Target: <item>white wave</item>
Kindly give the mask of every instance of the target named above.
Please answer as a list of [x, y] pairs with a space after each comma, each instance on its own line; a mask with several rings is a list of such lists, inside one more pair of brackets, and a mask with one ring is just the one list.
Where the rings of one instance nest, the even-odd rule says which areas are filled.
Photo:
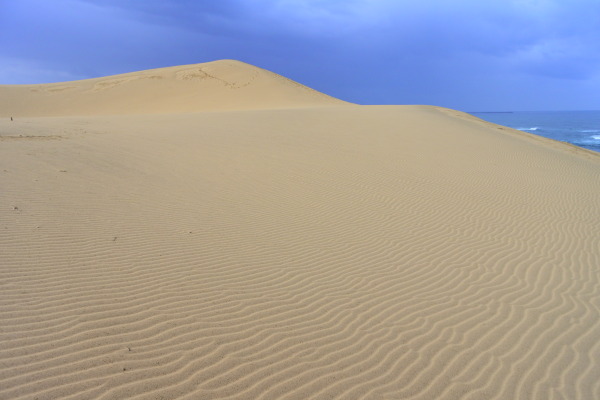
[[595, 140], [600, 140], [600, 135], [592, 135], [591, 138]]
[[536, 131], [540, 129], [539, 127], [532, 127], [530, 128], [516, 128], [517, 130], [526, 131]]

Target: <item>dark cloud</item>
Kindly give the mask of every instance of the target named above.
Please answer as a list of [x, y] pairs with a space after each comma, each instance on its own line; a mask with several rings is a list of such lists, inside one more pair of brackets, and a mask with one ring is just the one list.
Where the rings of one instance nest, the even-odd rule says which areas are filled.
[[600, 88], [600, 4], [595, 0], [457, 0], [453, 1], [363, 0], [172, 0], [24, 0], [12, 2], [0, 0], [0, 79], [4, 84], [84, 78], [173, 65], [202, 62], [223, 58], [235, 58], [272, 70], [332, 95], [360, 103], [376, 104], [427, 103], [465, 109], [550, 109], [600, 108], [600, 100], [596, 94]]

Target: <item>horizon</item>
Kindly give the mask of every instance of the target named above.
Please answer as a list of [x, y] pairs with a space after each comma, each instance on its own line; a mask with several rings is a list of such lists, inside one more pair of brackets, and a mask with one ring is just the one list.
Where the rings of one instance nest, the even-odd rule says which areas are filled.
[[466, 111], [469, 113], [534, 113], [555, 112], [600, 112], [600, 109], [593, 110], [591, 109], [574, 109], [568, 110], [564, 109], [562, 110], [509, 110], [489, 111], [491, 110], [483, 111]]
[[89, 79], [143, 70], [200, 63], [221, 59], [235, 59], [269, 70], [334, 97], [360, 104], [427, 104], [467, 111], [475, 109], [527, 111], [600, 110], [600, 43], [596, 40], [600, 35], [600, 6], [592, 0], [547, 0], [536, 2], [494, 0], [483, 4], [474, 0], [456, 0], [442, 4], [429, 0], [417, 4], [384, 0], [376, 3], [364, 0], [322, 2], [315, 0], [295, 1], [262, 0], [257, 3], [246, 0], [228, 0], [217, 3], [180, 0], [122, 4], [115, 0], [58, 0], [49, 4], [41, 0], [25, 0], [0, 4], [0, 84], [37, 84]]
[[[68, 81], [62, 81], [39, 83], [7, 84], [0, 84], [0, 86], [23, 85], [35, 85], [56, 84], [82, 81], [105, 78], [140, 72], [170, 68], [180, 67], [188, 65], [190, 66], [194, 65], [205, 64], [203, 63], [192, 63], [194, 64], [175, 65], [150, 69], [126, 72], [112, 75], [96, 76]], [[600, 111], [600, 108], [595, 110], [589, 109], [588, 110], [582, 109], [574, 109], [566, 110], [568, 109], [552, 110], [487, 110], [483, 111], [461, 110], [464, 112], [474, 114], [497, 113], [526, 113], [530, 112], [532, 113], [555, 112], [596, 112]], [[365, 104], [355, 103], [359, 105], [420, 105], [418, 104], [398, 104], [394, 103], [378, 104]], [[251, 65], [253, 65], [242, 60], [228, 59], [221, 59], [219, 60], [213, 60], [205, 62], [206, 63], [220, 61], [231, 60], [240, 62]], [[420, 104], [423, 105], [431, 105], [436, 106], [435, 104]], [[275, 71], [269, 71], [271, 72], [278, 73]]]

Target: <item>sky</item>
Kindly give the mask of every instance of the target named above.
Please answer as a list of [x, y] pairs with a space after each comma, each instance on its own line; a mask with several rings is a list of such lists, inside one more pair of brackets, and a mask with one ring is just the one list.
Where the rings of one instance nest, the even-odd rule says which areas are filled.
[[237, 59], [277, 73], [335, 97], [361, 104], [428, 104], [468, 111], [600, 110], [600, 0], [10, 0], [0, 0], [0, 84], [47, 83], [91, 78], [148, 69], [205, 62], [221, 59]]

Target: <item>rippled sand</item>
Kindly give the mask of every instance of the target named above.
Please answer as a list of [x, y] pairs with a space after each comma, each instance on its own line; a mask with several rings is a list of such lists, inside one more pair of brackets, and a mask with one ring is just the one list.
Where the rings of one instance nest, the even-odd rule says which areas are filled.
[[[0, 87], [0, 99], [26, 99], [0, 118], [0, 399], [600, 399], [600, 157], [592, 152], [493, 125], [456, 111], [426, 106], [359, 106], [340, 102], [268, 72], [230, 61], [207, 65], [212, 77], [203, 76], [206, 65], [181, 67], [66, 84], [77, 89], [47, 92], [61, 86], [42, 85], [45, 97], [31, 100], [23, 87]], [[138, 94], [157, 92], [156, 81], [198, 82], [186, 95], [184, 85], [161, 101]], [[130, 113], [105, 102], [113, 96], [117, 105], [124, 94], [139, 100]], [[95, 100], [97, 113], [87, 116]]]

